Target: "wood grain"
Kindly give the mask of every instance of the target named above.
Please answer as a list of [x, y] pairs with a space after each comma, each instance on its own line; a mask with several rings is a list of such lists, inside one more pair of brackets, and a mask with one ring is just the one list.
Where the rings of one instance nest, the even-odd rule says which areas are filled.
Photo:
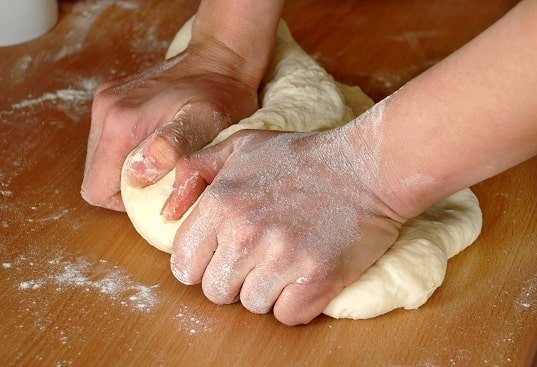
[[[61, 1], [60, 23], [47, 35], [27, 44], [0, 49], [0, 286], [0, 366], [170, 365], [185, 366], [271, 365], [300, 366], [531, 366], [537, 345], [537, 158], [473, 187], [485, 213], [483, 233], [474, 245], [450, 261], [445, 283], [421, 309], [414, 311], [398, 310], [374, 319], [361, 321], [336, 320], [323, 316], [306, 326], [290, 328], [280, 324], [270, 315], [252, 315], [239, 305], [217, 306], [206, 300], [198, 286], [186, 287], [175, 281], [169, 271], [168, 256], [146, 245], [133, 229], [126, 215], [86, 205], [79, 196], [93, 89], [98, 83], [143, 69], [161, 60], [168, 43], [181, 25], [197, 9], [194, 1], [135, 0], [111, 1], [107, 0]], [[289, 0], [284, 15], [299, 43], [341, 81], [359, 85], [377, 101], [455, 50], [507, 12], [515, 1], [339, 1]]]

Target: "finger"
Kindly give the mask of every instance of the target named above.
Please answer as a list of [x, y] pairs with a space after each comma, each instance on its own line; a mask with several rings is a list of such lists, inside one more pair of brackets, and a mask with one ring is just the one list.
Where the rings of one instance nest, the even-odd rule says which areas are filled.
[[182, 283], [188, 285], [201, 283], [203, 274], [217, 247], [217, 239], [215, 229], [208, 212], [200, 209], [200, 203], [197, 203], [179, 228], [174, 239], [174, 243], [170, 260], [172, 274]]
[[290, 326], [308, 323], [320, 314], [331, 300], [338, 294], [341, 289], [335, 289], [335, 287], [327, 282], [322, 283], [303, 283], [305, 284], [294, 283], [287, 285], [283, 290], [274, 306], [274, 314], [277, 319], [284, 324]]
[[292, 239], [287, 232], [279, 230], [278, 228], [271, 228], [263, 231], [262, 240], [264, 244], [262, 247], [265, 251], [262, 256], [263, 263], [250, 272], [245, 280], [240, 293], [241, 302], [245, 308], [254, 313], [262, 314], [269, 312], [285, 287], [296, 279], [297, 259], [296, 255], [289, 254], [289, 249]]
[[249, 229], [242, 229], [234, 225], [227, 233], [219, 234], [226, 240], [219, 240], [218, 246], [205, 271], [202, 281], [202, 286], [204, 293], [208, 299], [217, 304], [229, 304], [235, 302], [239, 299], [239, 294], [244, 281], [246, 277], [254, 267], [256, 259], [255, 255], [252, 251], [257, 240], [257, 236]]
[[214, 179], [234, 152], [240, 147], [242, 143], [250, 137], [258, 133], [258, 131], [252, 130], [240, 130], [221, 142], [215, 145], [207, 147], [190, 155], [187, 160], [181, 160], [177, 165], [188, 165], [190, 168], [199, 172], [206, 182], [210, 184]]
[[264, 268], [256, 268], [247, 275], [240, 292], [240, 298], [242, 305], [252, 313], [263, 314], [270, 312], [274, 304], [284, 288], [289, 283], [282, 274], [275, 272], [274, 269]]
[[[155, 139], [160, 136], [158, 129], [171, 119], [176, 111], [182, 111], [184, 98], [174, 95], [175, 99], [171, 100], [161, 97], [153, 104], [142, 108], [142, 102], [132, 102], [133, 97], [127, 98], [123, 97], [124, 93], [114, 92], [114, 88], [122, 84], [125, 80], [115, 83], [108, 83], [100, 88], [94, 100], [92, 111], [92, 124], [89, 136], [84, 178], [81, 190], [82, 197], [91, 204], [118, 210], [124, 210], [119, 192], [120, 180], [120, 173], [124, 161], [133, 148], [150, 135]], [[156, 146], [149, 148], [150, 163], [152, 154], [158, 156], [158, 152], [164, 149], [162, 154], [166, 156], [165, 144], [161, 144], [157, 139]], [[137, 165], [134, 158], [144, 156], [142, 151], [133, 157], [134, 172]], [[180, 140], [174, 136], [170, 137], [176, 144], [180, 144]], [[151, 165], [148, 170], [142, 170], [142, 177], [144, 172], [151, 172]], [[171, 134], [166, 134], [166, 129], [163, 129], [164, 138]], [[159, 106], [171, 106], [168, 108], [154, 108]]]
[[207, 184], [197, 171], [191, 170], [186, 170], [184, 166], [178, 168], [176, 171], [176, 176], [173, 189], [162, 208], [161, 213], [167, 220], [179, 220], [184, 214], [195, 202], [203, 192], [207, 186]]
[[94, 190], [95, 181], [92, 176], [94, 172], [94, 157], [103, 131], [106, 112], [113, 102], [111, 98], [104, 97], [102, 92], [108, 87], [109, 83], [103, 83], [97, 90], [92, 105], [91, 123], [88, 138], [83, 181], [81, 187], [81, 196], [90, 204], [103, 206], [102, 203], [111, 198], [116, 197], [111, 209], [121, 210], [122, 207], [121, 198], [118, 199], [121, 205], [117, 205], [118, 190], [101, 196], [101, 190]]
[[207, 185], [211, 183], [222, 168], [229, 157], [244, 138], [245, 134], [236, 133], [226, 140], [216, 145], [209, 147], [203, 149], [186, 157], [179, 158], [176, 167], [176, 179], [174, 184], [174, 188], [165, 203], [162, 209], [162, 214], [169, 220], [178, 220], [203, 192]]
[[[143, 140], [147, 133], [144, 129], [138, 128], [140, 121], [146, 119], [143, 113], [138, 107], [120, 102], [114, 97], [110, 97], [107, 89], [99, 92], [94, 101], [92, 112], [92, 122], [90, 130], [84, 176], [81, 191], [82, 197], [90, 204], [117, 210], [124, 210], [120, 193], [120, 183], [121, 169], [126, 158], [131, 150]], [[150, 131], [154, 131], [155, 119], [145, 124], [149, 127]]]
[[[92, 132], [90, 134], [88, 145], [88, 152], [84, 177], [81, 189], [81, 195], [90, 204], [116, 210], [125, 210], [119, 192], [121, 167], [128, 153], [136, 143], [131, 138], [129, 134], [125, 134], [125, 125], [116, 121], [130, 121], [137, 118], [136, 112], [131, 109], [113, 109], [113, 114], [110, 119], [112, 123], [105, 123], [102, 121], [92, 123]], [[97, 126], [100, 124], [105, 124], [101, 127]], [[95, 117], [100, 119], [100, 115]], [[98, 130], [99, 136], [96, 135]]]
[[110, 82], [105, 82], [98, 87], [95, 92], [92, 104], [91, 121], [90, 129], [88, 139], [87, 154], [88, 160], [85, 162], [91, 161], [91, 157], [95, 151], [96, 145], [101, 135], [104, 124], [104, 119], [109, 108], [116, 100], [116, 99], [104, 94], [111, 84]]
[[208, 101], [187, 102], [178, 108], [172, 121], [155, 130], [133, 153], [127, 164], [127, 176], [132, 184], [143, 187], [155, 183], [176, 166], [179, 159], [203, 147], [215, 138], [225, 118], [225, 114], [219, 112], [222, 107]]
[[179, 158], [190, 152], [191, 147], [183, 134], [181, 125], [175, 122], [171, 122], [159, 128], [142, 142], [132, 153], [129, 157], [125, 166], [127, 178], [134, 185], [143, 187], [156, 182], [174, 168]]

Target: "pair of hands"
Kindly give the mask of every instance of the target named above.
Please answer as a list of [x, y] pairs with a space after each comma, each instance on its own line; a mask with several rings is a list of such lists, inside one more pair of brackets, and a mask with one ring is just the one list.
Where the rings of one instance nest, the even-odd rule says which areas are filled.
[[281, 133], [258, 131], [241, 131], [220, 144], [200, 151], [224, 128], [253, 113], [257, 107], [257, 87], [233, 77], [223, 62], [207, 62], [197, 50], [189, 49], [184, 53], [146, 72], [102, 86], [98, 91], [94, 101], [82, 195], [88, 203], [116, 210], [123, 210], [119, 189], [121, 167], [130, 150], [136, 149], [144, 159], [127, 163], [129, 179], [140, 186], [153, 184], [174, 167], [177, 173], [174, 190], [163, 207], [163, 214], [169, 219], [178, 219], [206, 188], [205, 194], [176, 234], [171, 261], [172, 273], [184, 284], [200, 283], [207, 298], [219, 305], [239, 301], [253, 313], [274, 312], [277, 319], [288, 325], [307, 323], [320, 314], [330, 300], [368, 268], [396, 239], [401, 222], [379, 195], [371, 180], [364, 179], [374, 168], [374, 160], [367, 156], [367, 149], [356, 149], [344, 128], [322, 133]]

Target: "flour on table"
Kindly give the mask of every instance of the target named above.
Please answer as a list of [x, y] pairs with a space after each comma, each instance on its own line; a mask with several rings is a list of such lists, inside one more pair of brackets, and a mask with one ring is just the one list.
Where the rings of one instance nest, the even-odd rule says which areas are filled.
[[[448, 259], [461, 251], [472, 243], [480, 233], [482, 218], [477, 199], [468, 188], [439, 202], [419, 216], [407, 222], [404, 226], [396, 243], [371, 267], [355, 282], [344, 289], [324, 310], [325, 314], [338, 318], [364, 319], [381, 315], [396, 308], [415, 309], [425, 303], [444, 278]], [[240, 129], [253, 129], [307, 131], [330, 129], [344, 124], [373, 106], [373, 101], [362, 92], [360, 88], [339, 84], [296, 44], [283, 20], [279, 26], [276, 46], [271, 65], [260, 95], [261, 108], [251, 116], [222, 131], [210, 145], [216, 144]], [[176, 171], [172, 171], [156, 184], [143, 188], [131, 187], [126, 180], [122, 180], [121, 191], [126, 210], [135, 228], [150, 244], [170, 254], [175, 233], [186, 217], [190, 214], [191, 209], [178, 221], [167, 221], [159, 213], [172, 188]], [[187, 45], [191, 35], [192, 18], [179, 30], [165, 57], [171, 57], [182, 51]]]

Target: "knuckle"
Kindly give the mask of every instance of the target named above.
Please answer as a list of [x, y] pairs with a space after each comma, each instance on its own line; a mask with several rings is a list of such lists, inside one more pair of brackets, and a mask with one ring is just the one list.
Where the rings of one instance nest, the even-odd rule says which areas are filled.
[[312, 265], [310, 269], [307, 273], [307, 278], [318, 283], [324, 283], [330, 280], [331, 274], [330, 272], [331, 266], [328, 265], [321, 262], [316, 261], [312, 261]]
[[303, 323], [300, 317], [295, 310], [289, 309], [287, 305], [282, 305], [282, 306], [274, 309], [274, 315], [277, 320], [284, 324], [288, 326], [294, 326]]
[[185, 147], [189, 146], [189, 142], [184, 133], [184, 126], [176, 122], [172, 122], [167, 124], [156, 129], [154, 133], [156, 138], [160, 138], [161, 139], [172, 146], [178, 148]]
[[221, 120], [225, 118], [228, 113], [228, 107], [222, 102], [217, 100], [211, 99], [202, 102], [202, 104], [207, 111], [210, 112], [214, 119], [219, 119]]
[[197, 116], [197, 118], [201, 118], [211, 122], [211, 124], [215, 126], [226, 127], [232, 122], [232, 120], [230, 112], [230, 108], [224, 102], [214, 99], [204, 99], [192, 103], [193, 110], [190, 111], [193, 116]]
[[233, 198], [232, 194], [227, 190], [223, 188], [219, 181], [215, 181], [212, 185], [207, 188], [199, 204], [201, 209], [208, 212], [213, 211], [217, 209], [225, 213], [232, 212], [233, 208], [232, 204]]
[[307, 296], [313, 289], [307, 285], [300, 285], [292, 284], [285, 289], [280, 296], [274, 309], [274, 316], [281, 322], [289, 326], [308, 323], [311, 319], [308, 314], [308, 309], [311, 304], [312, 298]]
[[160, 169], [166, 167], [170, 169], [177, 163], [178, 156], [174, 145], [169, 142], [169, 140], [158, 135], [151, 138], [144, 147], [144, 151], [145, 155], [152, 157], [153, 164]]
[[266, 296], [266, 292], [267, 288], [263, 282], [258, 281], [257, 283], [245, 285], [241, 288], [240, 298], [242, 305], [249, 311], [256, 314], [265, 314], [271, 311], [273, 304]]
[[208, 276], [204, 276], [202, 283], [202, 288], [203, 292], [207, 299], [216, 304], [229, 304], [234, 302], [234, 296], [231, 291], [230, 286], [228, 282], [218, 277]]

